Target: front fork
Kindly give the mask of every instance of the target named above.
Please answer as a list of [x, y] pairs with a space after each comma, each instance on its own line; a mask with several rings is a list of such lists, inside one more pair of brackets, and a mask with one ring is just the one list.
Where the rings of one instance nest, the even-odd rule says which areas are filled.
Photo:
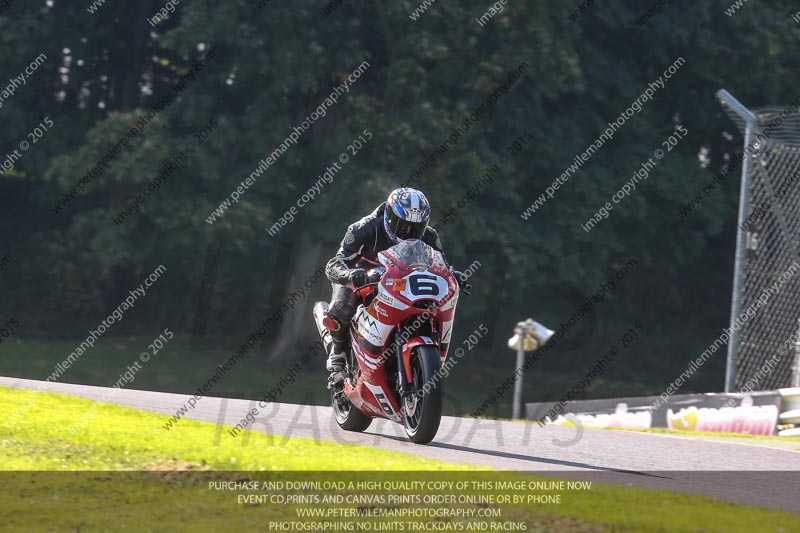
[[403, 342], [400, 335], [398, 333], [395, 337], [395, 352], [397, 360], [399, 390], [401, 398], [404, 398], [409, 392], [409, 379], [406, 377], [410, 375], [410, 368], [406, 367], [405, 360], [403, 356]]
[[425, 336], [418, 336], [410, 338], [404, 343], [400, 342], [399, 334], [396, 338], [396, 351], [398, 355], [398, 371], [401, 397], [410, 393], [410, 383], [413, 378], [411, 368], [411, 353], [415, 347], [423, 345], [430, 345], [435, 346], [439, 351], [439, 346], [431, 337]]

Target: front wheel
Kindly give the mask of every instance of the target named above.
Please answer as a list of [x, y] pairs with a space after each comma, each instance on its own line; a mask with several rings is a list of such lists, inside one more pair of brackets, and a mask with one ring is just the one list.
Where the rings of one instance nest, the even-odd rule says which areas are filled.
[[366, 430], [372, 422], [372, 418], [365, 415], [356, 408], [345, 395], [343, 391], [343, 382], [331, 388], [331, 403], [336, 420], [339, 427], [347, 431], [362, 432]]
[[441, 364], [439, 351], [435, 346], [425, 345], [414, 348], [410, 362], [412, 374], [412, 380], [410, 384], [410, 393], [403, 400], [403, 422], [407, 436], [416, 444], [426, 444], [432, 441], [438, 430], [441, 421], [443, 398], [443, 389], [442, 376], [438, 374]]

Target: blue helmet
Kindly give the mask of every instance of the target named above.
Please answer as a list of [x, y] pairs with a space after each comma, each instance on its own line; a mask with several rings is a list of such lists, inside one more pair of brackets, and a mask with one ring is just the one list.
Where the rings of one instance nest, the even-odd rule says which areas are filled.
[[408, 188], [398, 188], [390, 193], [384, 212], [384, 227], [390, 241], [396, 244], [398, 240], [421, 239], [427, 227], [430, 216], [430, 206], [424, 194], [416, 189]]

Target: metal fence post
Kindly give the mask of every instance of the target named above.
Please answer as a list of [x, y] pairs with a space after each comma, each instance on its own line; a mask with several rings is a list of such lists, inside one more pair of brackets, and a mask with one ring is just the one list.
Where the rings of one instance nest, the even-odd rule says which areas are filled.
[[525, 353], [522, 346], [523, 342], [520, 342], [517, 352], [516, 369], [519, 374], [518, 380], [515, 383], [513, 397], [513, 407], [512, 418], [516, 420], [523, 418], [522, 416], [524, 369], [523, 369]]
[[724, 392], [731, 392], [735, 391], [736, 367], [736, 356], [739, 345], [739, 332], [734, 330], [733, 325], [741, 310], [742, 285], [744, 273], [744, 261], [747, 244], [746, 240], [747, 234], [742, 227], [748, 215], [749, 203], [749, 191], [753, 157], [751, 144], [753, 139], [757, 118], [754, 114], [725, 90], [717, 91], [717, 97], [745, 121], [746, 125], [744, 138], [745, 146], [743, 158], [740, 191], [740, 200], [738, 213], [737, 236], [730, 321], [730, 328], [726, 367]]
[[517, 323], [514, 329], [514, 335], [508, 341], [508, 347], [517, 350], [517, 354], [515, 375], [517, 376], [514, 387], [513, 398], [512, 415], [513, 419], [523, 419], [523, 390], [525, 355], [525, 351], [534, 351], [545, 344], [552, 336], [554, 332], [531, 318]]
[[798, 319], [798, 326], [797, 339], [794, 346], [795, 350], [795, 360], [793, 368], [792, 377], [792, 387], [800, 387], [800, 319]]

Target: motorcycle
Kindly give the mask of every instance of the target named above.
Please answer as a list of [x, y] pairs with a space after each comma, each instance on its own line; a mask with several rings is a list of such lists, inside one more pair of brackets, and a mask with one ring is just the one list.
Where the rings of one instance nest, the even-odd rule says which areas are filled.
[[[367, 285], [354, 289], [359, 304], [350, 326], [351, 348], [346, 355], [345, 368], [340, 372], [332, 373], [328, 381], [333, 411], [338, 425], [344, 430], [362, 432], [370, 426], [373, 418], [380, 417], [402, 424], [409, 439], [418, 444], [426, 444], [433, 440], [440, 425], [443, 402], [443, 377], [440, 370], [448, 351], [460, 288], [458, 282], [447, 266], [441, 253], [418, 240], [405, 240], [378, 254], [379, 265], [367, 272]], [[317, 302], [313, 309], [314, 318], [324, 344], [329, 350], [331, 339], [329, 329], [335, 328], [337, 323], [327, 316], [328, 302]]]

